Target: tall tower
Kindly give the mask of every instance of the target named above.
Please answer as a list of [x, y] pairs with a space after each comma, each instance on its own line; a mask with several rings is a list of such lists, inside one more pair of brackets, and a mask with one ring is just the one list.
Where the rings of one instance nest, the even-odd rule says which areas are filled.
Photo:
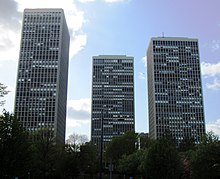
[[149, 45], [147, 53], [148, 90], [149, 127], [149, 133], [150, 137], [156, 139], [161, 137], [166, 133], [170, 133], [176, 140], [176, 145], [179, 145], [184, 138], [193, 138], [197, 144], [201, 141], [201, 137], [205, 132], [204, 110], [203, 103], [202, 87], [200, 66], [198, 42], [198, 39], [168, 37], [159, 37], [157, 38], [152, 38]]
[[101, 140], [103, 144], [103, 148], [105, 148], [106, 144], [111, 141], [113, 137], [118, 136], [123, 134], [127, 131], [135, 131], [134, 124], [135, 122], [134, 119], [134, 70], [133, 57], [122, 56], [116, 55], [102, 55], [100, 56], [93, 56], [93, 65], [92, 88], [92, 101], [91, 132], [91, 139], [94, 144], [96, 144], [98, 150], [101, 151]]
[[70, 39], [68, 29], [65, 18], [63, 9], [25, 9], [24, 11], [20, 50], [17, 78], [16, 96], [15, 99], [15, 114], [22, 123], [25, 128], [29, 131], [34, 131], [40, 128], [48, 128], [54, 131], [54, 135], [56, 142], [63, 143], [65, 142], [66, 112], [67, 89], [68, 75], [69, 47], [69, 43]]

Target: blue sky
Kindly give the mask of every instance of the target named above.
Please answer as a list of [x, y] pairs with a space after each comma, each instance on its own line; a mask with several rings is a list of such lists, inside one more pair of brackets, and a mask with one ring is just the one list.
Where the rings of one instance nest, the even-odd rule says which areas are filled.
[[204, 102], [207, 130], [211, 130], [220, 135], [220, 112], [218, 108], [220, 105], [220, 10], [220, 0], [203, 1], [199, 0], [135, 0], [62, 0], [0, 0], [0, 82], [8, 86], [10, 94], [5, 97], [6, 103], [4, 107], [11, 112], [13, 109], [19, 49], [22, 13], [24, 8], [43, 8], [56, 7], [64, 9], [70, 32], [71, 39], [69, 69], [68, 102], [67, 126], [66, 131], [67, 137], [72, 133], [85, 134], [90, 138], [91, 89], [92, 56], [107, 54], [115, 54], [133, 56], [135, 60], [135, 76], [136, 132], [148, 132], [147, 97], [146, 70], [145, 61], [146, 51], [150, 38], [164, 35], [169, 36], [199, 38], [200, 57], [202, 72]]

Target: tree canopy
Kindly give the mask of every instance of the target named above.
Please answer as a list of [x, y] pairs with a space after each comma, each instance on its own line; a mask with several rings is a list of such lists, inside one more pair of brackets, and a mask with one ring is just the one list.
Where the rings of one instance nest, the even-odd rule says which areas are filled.
[[107, 158], [112, 159], [112, 161], [115, 161], [119, 159], [124, 155], [132, 154], [135, 150], [135, 145], [137, 134], [134, 133], [136, 132], [130, 131], [129, 131], [124, 134], [124, 135], [113, 138], [111, 142], [107, 145], [106, 154]]
[[[73, 178], [81, 175], [85, 178], [92, 178], [97, 177], [99, 162], [97, 152], [95, 146], [89, 142], [77, 142], [75, 137], [73, 142], [65, 145], [56, 144], [53, 137], [53, 133], [50, 129], [44, 128], [31, 132], [27, 132], [22, 126], [14, 115], [4, 110], [0, 117], [0, 178], [13, 178], [17, 177], [22, 178]], [[195, 145], [191, 139], [185, 139], [178, 149], [175, 145], [173, 140], [169, 136], [165, 136], [161, 139], [155, 140], [144, 138], [140, 140], [138, 135], [133, 132], [128, 132], [121, 136], [113, 138], [107, 147], [106, 152], [105, 165], [110, 161], [114, 164], [114, 169], [113, 174], [118, 175], [118, 178], [122, 178], [123, 176], [146, 177], [157, 179], [161, 178], [166, 179], [172, 179], [181, 178], [186, 179], [190, 178], [197, 179], [215, 179], [220, 178], [220, 144], [219, 137], [211, 133], [207, 133], [200, 144]], [[137, 141], [142, 143], [137, 146]], [[83, 138], [78, 141], [85, 141]]]
[[179, 178], [181, 171], [180, 162], [177, 150], [174, 143], [169, 139], [168, 139], [164, 137], [154, 142], [151, 146], [146, 152], [145, 158], [144, 161], [144, 170], [149, 177], [156, 179], [162, 179], [160, 178], [167, 179], [174, 179]]
[[208, 178], [213, 179], [215, 179], [220, 178], [220, 142], [218, 136], [214, 135], [211, 131], [204, 136], [204, 137], [201, 144], [199, 145], [197, 150], [194, 153], [191, 160], [191, 164], [192, 174], [193, 178], [204, 179]]
[[18, 121], [14, 115], [9, 113], [10, 112], [3, 111], [3, 113], [0, 117], [0, 159], [1, 157], [0, 164], [0, 178], [4, 177], [8, 176], [6, 177], [12, 178], [20, 176], [25, 176], [28, 172], [28, 162], [30, 159], [30, 144], [28, 140], [27, 134]]

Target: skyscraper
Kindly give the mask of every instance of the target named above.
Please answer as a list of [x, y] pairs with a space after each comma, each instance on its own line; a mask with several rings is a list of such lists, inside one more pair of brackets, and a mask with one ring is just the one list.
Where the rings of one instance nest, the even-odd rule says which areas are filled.
[[100, 150], [101, 139], [103, 143], [103, 147], [105, 147], [107, 143], [111, 141], [113, 137], [118, 136], [123, 134], [127, 131], [134, 131], [134, 123], [135, 125], [134, 116], [134, 70], [133, 57], [114, 55], [103, 55], [99, 56], [93, 56], [93, 65], [92, 88], [92, 101], [91, 132], [91, 139], [94, 144], [96, 144], [98, 150]]
[[198, 39], [168, 37], [160, 37], [156, 38], [152, 38], [149, 45], [147, 53], [148, 90], [149, 127], [149, 136], [155, 139], [159, 138], [166, 133], [170, 133], [176, 140], [176, 145], [178, 145], [183, 139], [190, 138], [194, 139], [197, 144], [201, 141], [201, 137], [205, 132], [204, 110], [203, 103], [202, 87], [200, 66], [198, 42]]
[[15, 103], [15, 114], [22, 123], [25, 128], [29, 131], [34, 131], [40, 128], [48, 128], [54, 131], [54, 135], [56, 142], [63, 143], [65, 142], [66, 112], [67, 89], [68, 75], [69, 47], [69, 43], [70, 39], [68, 29], [65, 18], [63, 9], [25, 9], [24, 11], [20, 50], [17, 78], [17, 81]]

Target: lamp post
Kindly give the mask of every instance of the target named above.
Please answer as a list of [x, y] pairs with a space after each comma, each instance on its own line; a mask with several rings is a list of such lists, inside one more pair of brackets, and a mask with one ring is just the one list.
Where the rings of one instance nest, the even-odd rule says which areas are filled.
[[137, 145], [137, 150], [140, 150], [141, 148], [141, 140], [140, 136], [141, 138], [141, 133], [138, 133], [137, 136], [137, 142], [136, 147]]

